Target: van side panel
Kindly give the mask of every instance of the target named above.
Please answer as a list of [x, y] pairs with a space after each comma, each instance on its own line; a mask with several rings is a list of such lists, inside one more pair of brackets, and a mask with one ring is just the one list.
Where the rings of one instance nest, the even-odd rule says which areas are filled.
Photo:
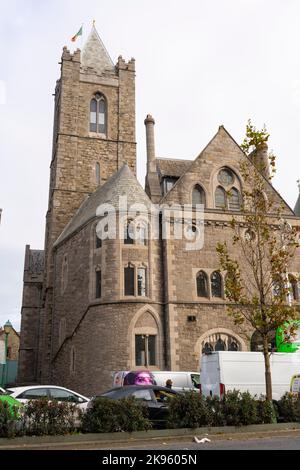
[[[223, 383], [225, 387], [225, 392], [236, 389], [242, 392], [248, 391], [253, 396], [259, 397], [266, 394], [265, 383], [265, 373], [264, 358], [262, 352], [240, 352], [220, 351], [207, 355], [203, 355], [201, 362], [201, 372], [200, 377], [202, 393], [206, 396], [211, 394], [220, 395], [220, 383]], [[300, 351], [293, 353], [273, 353], [271, 356], [271, 373], [272, 379], [273, 399], [278, 400], [284, 394], [289, 391], [291, 379], [294, 374], [300, 374]]]
[[272, 385], [273, 391], [273, 399], [277, 400], [288, 391], [290, 390], [290, 386], [292, 375], [300, 373], [300, 354], [298, 351], [293, 353], [276, 353], [271, 356]]
[[265, 394], [265, 385], [264, 362], [263, 354], [259, 352], [242, 352], [242, 354], [238, 352], [225, 352], [223, 351], [219, 353], [222, 358], [222, 382], [225, 386], [225, 392], [229, 390], [239, 390], [243, 392], [249, 391], [253, 395], [258, 395]]
[[168, 379], [171, 379], [173, 383], [172, 387], [175, 391], [190, 390], [198, 390], [194, 385], [191, 378], [192, 375], [199, 375], [199, 373], [197, 372], [170, 371], [151, 371], [158, 386], [165, 386]]

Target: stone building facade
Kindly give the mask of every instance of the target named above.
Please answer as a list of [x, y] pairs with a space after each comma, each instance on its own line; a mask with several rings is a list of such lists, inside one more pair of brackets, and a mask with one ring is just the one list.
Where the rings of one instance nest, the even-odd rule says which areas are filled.
[[[224, 292], [224, 273], [219, 273], [216, 244], [225, 240], [233, 250], [230, 220], [238, 211], [243, 184], [238, 165], [246, 156], [222, 125], [196, 160], [183, 160], [156, 158], [154, 137], [154, 120], [149, 114], [145, 120], [147, 143], [147, 170], [145, 191], [136, 179], [135, 104], [135, 59], [127, 62], [121, 57], [113, 64], [94, 26], [82, 52], [78, 50], [72, 54], [64, 47], [62, 56], [61, 76], [56, 85], [54, 117], [53, 143], [44, 252], [26, 247], [20, 347], [19, 382], [53, 383], [63, 385], [88, 395], [98, 393], [111, 386], [113, 371], [143, 368], [173, 370], [198, 370], [200, 357], [204, 348], [242, 350], [250, 349], [250, 343], [237, 329], [227, 314]], [[204, 205], [204, 244], [202, 249], [190, 250], [186, 248], [186, 240], [162, 237], [163, 223], [159, 215], [157, 230], [152, 226], [153, 204], [187, 205], [192, 212], [195, 201]], [[265, 193], [275, 195], [279, 204], [284, 204], [285, 217], [293, 224], [299, 224], [300, 220], [265, 178]], [[98, 233], [105, 231], [108, 214], [115, 215], [115, 236], [101, 240]], [[300, 272], [300, 258], [294, 261], [293, 272]], [[174, 216], [170, 224], [171, 236], [175, 230]], [[123, 237], [133, 231], [137, 239]], [[185, 229], [194, 231], [192, 221]]]
[[[12, 324], [8, 321], [5, 326], [6, 326], [7, 330], [7, 342], [6, 359], [10, 361], [18, 361], [19, 356], [20, 336], [18, 332], [13, 328]], [[5, 343], [6, 337], [4, 326], [0, 328], [0, 342], [1, 342]], [[2, 351], [6, 350], [4, 346], [0, 348]]]

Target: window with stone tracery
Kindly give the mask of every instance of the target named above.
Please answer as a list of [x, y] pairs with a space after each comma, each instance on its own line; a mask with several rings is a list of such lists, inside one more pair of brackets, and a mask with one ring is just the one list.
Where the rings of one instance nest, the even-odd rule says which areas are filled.
[[236, 175], [233, 171], [228, 168], [222, 168], [217, 175], [217, 179], [218, 185], [215, 190], [215, 207], [218, 209], [226, 209], [234, 211], [239, 211], [241, 208], [241, 203], [242, 203], [240, 190], [236, 186], [240, 186], [239, 181]]
[[105, 135], [107, 134], [107, 104], [106, 99], [102, 93], [97, 92], [94, 96], [90, 103], [90, 124], [89, 126], [90, 132]]

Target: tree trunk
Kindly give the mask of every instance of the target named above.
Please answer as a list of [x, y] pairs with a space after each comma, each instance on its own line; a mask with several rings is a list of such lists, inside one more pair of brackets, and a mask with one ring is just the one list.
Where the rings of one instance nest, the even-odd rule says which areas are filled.
[[272, 383], [271, 376], [270, 359], [270, 355], [268, 351], [268, 339], [267, 334], [263, 339], [263, 350], [265, 366], [265, 374], [266, 394], [266, 400], [268, 401], [272, 401]]

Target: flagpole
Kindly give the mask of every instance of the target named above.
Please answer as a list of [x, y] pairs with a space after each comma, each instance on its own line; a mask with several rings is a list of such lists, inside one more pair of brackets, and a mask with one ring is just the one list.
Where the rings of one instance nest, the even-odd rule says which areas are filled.
[[81, 39], [80, 50], [82, 51], [83, 37], [83, 27], [84, 23], [82, 23], [81, 26], [82, 30]]

